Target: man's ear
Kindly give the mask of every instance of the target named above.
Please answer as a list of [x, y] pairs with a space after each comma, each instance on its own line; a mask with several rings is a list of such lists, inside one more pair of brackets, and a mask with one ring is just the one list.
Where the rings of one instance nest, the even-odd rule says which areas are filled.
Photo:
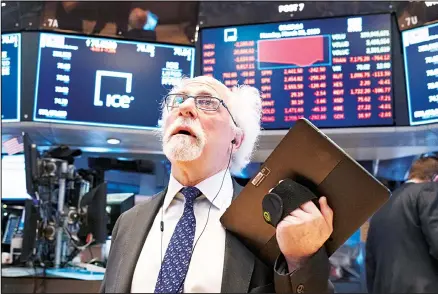
[[233, 146], [233, 152], [237, 151], [240, 147], [244, 139], [244, 134], [239, 128], [235, 135], [235, 138], [232, 140], [234, 141]]

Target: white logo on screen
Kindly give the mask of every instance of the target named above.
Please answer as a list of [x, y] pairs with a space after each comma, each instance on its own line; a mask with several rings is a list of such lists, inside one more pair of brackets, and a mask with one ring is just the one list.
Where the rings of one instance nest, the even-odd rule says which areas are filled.
[[111, 71], [97, 70], [96, 73], [96, 78], [94, 100], [94, 106], [104, 106], [104, 102], [102, 101], [100, 96], [101, 94], [101, 81], [103, 77], [107, 77], [120, 78], [126, 79], [126, 85], [125, 94], [106, 94], [105, 105], [107, 107], [122, 108], [126, 109], [130, 107], [130, 102], [134, 100], [134, 97], [126, 95], [131, 93], [132, 87], [132, 73], [127, 73]]
[[348, 28], [348, 32], [362, 32], [362, 17], [357, 17], [355, 18], [348, 18], [347, 20]]
[[233, 42], [237, 41], [237, 28], [228, 28], [224, 30], [224, 41], [227, 42]]

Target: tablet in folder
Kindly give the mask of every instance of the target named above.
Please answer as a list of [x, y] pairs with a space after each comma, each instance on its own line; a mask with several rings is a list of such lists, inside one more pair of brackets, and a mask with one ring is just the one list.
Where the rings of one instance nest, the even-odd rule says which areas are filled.
[[307, 187], [318, 196], [327, 196], [329, 206], [334, 210], [333, 232], [330, 238], [325, 244], [329, 256], [335, 251], [390, 198], [390, 191], [324, 134], [306, 119], [300, 119], [293, 126], [261, 167], [260, 171], [252, 178], [226, 211], [220, 219], [225, 228], [236, 235], [257, 255], [268, 264], [274, 264], [276, 258], [280, 252], [276, 239], [274, 227], [264, 221], [262, 203], [265, 195], [283, 179], [289, 178]]

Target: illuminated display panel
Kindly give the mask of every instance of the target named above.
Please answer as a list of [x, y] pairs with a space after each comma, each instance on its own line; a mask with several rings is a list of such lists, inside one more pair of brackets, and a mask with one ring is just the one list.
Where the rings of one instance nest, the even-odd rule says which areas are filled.
[[2, 122], [6, 122], [19, 121], [20, 115], [20, 107], [21, 67], [21, 34], [17, 33], [12, 34], [1, 34], [2, 43], [1, 47], [2, 55], [2, 60], [1, 62], [2, 66], [1, 89], [1, 108]]
[[12, 156], [2, 156], [2, 161], [1, 172], [2, 176], [1, 195], [1, 199], [13, 199], [18, 200], [31, 198], [28, 194], [26, 189], [26, 185], [25, 164], [24, 155], [14, 155]]
[[100, 38], [58, 34], [41, 33], [40, 38], [34, 116], [34, 121], [47, 121], [63, 123], [131, 128], [147, 129], [157, 127], [160, 114], [160, 104], [163, 97], [182, 76], [193, 77], [194, 63], [194, 48], [186, 46], [139, 42], [134, 42]]
[[410, 125], [417, 125], [438, 122], [438, 23], [431, 25], [402, 32], [402, 36], [404, 53], [405, 69]]
[[206, 28], [201, 31], [202, 61], [201, 70], [202, 74], [212, 76], [224, 82], [226, 86], [232, 87], [238, 84], [250, 84], [261, 91], [263, 110], [262, 125], [263, 129], [287, 129], [292, 126], [293, 122], [303, 117], [307, 118], [319, 127], [343, 127], [393, 125], [392, 90], [391, 15], [369, 15], [350, 17], [310, 20], [219, 28]]

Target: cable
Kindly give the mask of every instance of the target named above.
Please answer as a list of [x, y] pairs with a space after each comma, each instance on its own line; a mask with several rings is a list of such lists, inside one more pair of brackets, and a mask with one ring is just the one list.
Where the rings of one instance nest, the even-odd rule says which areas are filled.
[[163, 261], [162, 249], [163, 247], [163, 241], [164, 223], [163, 219], [164, 209], [164, 201], [165, 197], [163, 197], [162, 205], [161, 210], [161, 220], [160, 224], [161, 236], [160, 255], [160, 263], [164, 262]]

